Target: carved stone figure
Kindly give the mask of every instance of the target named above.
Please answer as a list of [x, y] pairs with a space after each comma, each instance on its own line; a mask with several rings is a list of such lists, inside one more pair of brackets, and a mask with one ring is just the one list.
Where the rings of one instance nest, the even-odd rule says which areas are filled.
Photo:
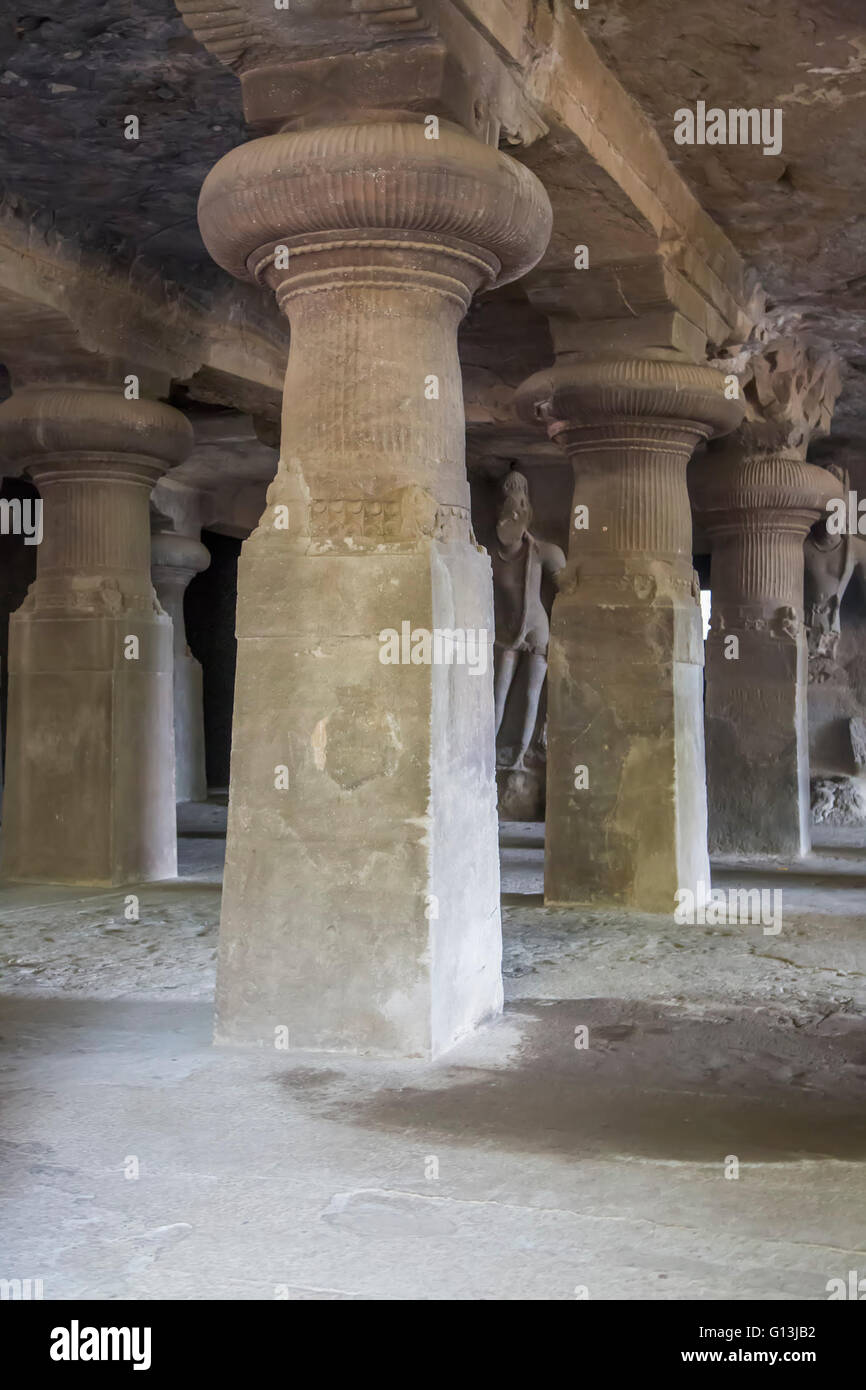
[[[805, 617], [809, 635], [810, 673], [812, 681], [827, 678], [821, 661], [835, 661], [840, 632], [840, 614], [842, 601], [852, 579], [856, 576], [862, 591], [866, 596], [866, 538], [856, 535], [834, 534], [828, 530], [825, 518], [812, 531], [805, 541]], [[825, 469], [839, 479], [841, 497], [847, 497], [849, 486], [848, 472], [841, 465], [825, 465]]]
[[496, 529], [497, 540], [492, 551], [495, 616], [495, 711], [497, 736], [502, 725], [508, 696], [521, 660], [525, 660], [528, 666], [525, 700], [519, 743], [513, 760], [508, 766], [513, 770], [524, 770], [526, 756], [536, 725], [540, 697], [547, 670], [547, 654], [550, 632], [548, 615], [542, 597], [542, 582], [545, 575], [554, 577], [565, 568], [566, 557], [560, 548], [533, 535], [529, 528], [532, 518], [527, 478], [513, 469], [504, 479]]
[[[862, 604], [851, 611], [853, 642], [849, 639], [846, 652], [840, 652], [842, 603], [854, 580], [866, 599], [866, 537], [832, 533], [823, 519], [805, 541], [805, 616], [807, 625], [809, 657], [809, 716], [812, 822], [861, 826], [866, 820], [866, 754], [864, 689], [857, 662], [850, 660], [857, 647], [857, 632], [862, 630]], [[849, 489], [848, 471], [840, 464], [827, 464], [825, 469], [839, 479], [839, 495], [846, 499]]]

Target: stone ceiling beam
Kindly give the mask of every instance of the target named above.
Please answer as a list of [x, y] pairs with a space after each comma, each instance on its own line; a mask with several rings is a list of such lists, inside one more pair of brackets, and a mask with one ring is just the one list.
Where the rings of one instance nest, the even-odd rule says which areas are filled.
[[604, 64], [583, 31], [577, 14], [567, 6], [549, 7], [522, 0], [505, 7], [499, 0], [466, 0], [476, 23], [521, 75], [523, 91], [549, 129], [548, 139], [533, 143], [521, 156], [546, 185], [554, 210], [554, 231], [547, 253], [527, 284], [556, 291], [558, 276], [570, 281], [575, 245], [588, 245], [591, 270], [608, 265], [622, 280], [633, 261], [640, 275], [646, 262], [658, 258], [667, 303], [703, 328], [715, 347], [745, 341], [763, 308], [763, 296], [730, 241], [698, 202], [668, 156], [650, 121]]
[[142, 373], [156, 394], [166, 394], [172, 380], [188, 383], [190, 394], [196, 396], [199, 381], [204, 399], [243, 404], [262, 413], [278, 415], [288, 344], [286, 330], [271, 316], [261, 296], [241, 285], [218, 292], [206, 307], [151, 269], [112, 265], [80, 250], [73, 242], [42, 230], [26, 209], [0, 204], [0, 358], [13, 373], [30, 380], [73, 379], [121, 382], [128, 372]]

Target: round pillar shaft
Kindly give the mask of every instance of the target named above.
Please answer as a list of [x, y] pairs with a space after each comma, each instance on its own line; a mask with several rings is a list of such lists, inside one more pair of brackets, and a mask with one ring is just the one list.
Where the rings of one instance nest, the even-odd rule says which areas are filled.
[[184, 610], [184, 595], [193, 576], [208, 567], [211, 559], [207, 548], [196, 539], [166, 532], [153, 534], [151, 545], [152, 579], [160, 604], [171, 619], [173, 627], [173, 671], [175, 770], [175, 793], [177, 802], [207, 801], [207, 792], [202, 669], [187, 645]]

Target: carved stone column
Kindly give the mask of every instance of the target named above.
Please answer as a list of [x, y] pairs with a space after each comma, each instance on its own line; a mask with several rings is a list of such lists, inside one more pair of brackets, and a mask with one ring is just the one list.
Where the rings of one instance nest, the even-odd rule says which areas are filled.
[[672, 911], [677, 889], [696, 891], [709, 882], [702, 712], [702, 643], [698, 588], [691, 557], [691, 518], [686, 482], [687, 461], [698, 442], [735, 426], [743, 413], [739, 403], [725, 398], [723, 377], [714, 370], [673, 360], [627, 359], [572, 360], [535, 375], [520, 390], [521, 413], [544, 423], [573, 463], [575, 482], [568, 562], [553, 606], [548, 677], [548, 764], [545, 900], [552, 904], [617, 903], [645, 911]]
[[695, 468], [692, 491], [700, 521], [711, 540], [712, 621], [707, 643], [706, 728], [710, 850], [723, 853], [796, 857], [810, 850], [810, 813], [807, 704], [808, 656], [803, 617], [804, 539], [838, 491], [838, 482], [828, 473], [794, 456], [734, 448], [710, 455]]
[[[276, 1029], [285, 1028], [289, 1047], [436, 1055], [502, 1005], [491, 657], [493, 626], [490, 561], [471, 534], [457, 328], [475, 290], [517, 278], [541, 256], [550, 231], [550, 208], [542, 187], [525, 168], [443, 120], [436, 139], [427, 139], [421, 117], [280, 132], [229, 153], [206, 179], [200, 202], [200, 227], [209, 252], [231, 274], [268, 283], [291, 324], [280, 464], [260, 525], [244, 546], [239, 569], [238, 654], [226, 872], [221, 929], [217, 1037], [272, 1046]], [[482, 664], [445, 665], [383, 662], [383, 633], [404, 631], [458, 629], [481, 635]]]
[[207, 796], [202, 678], [202, 668], [187, 646], [184, 611], [184, 595], [193, 575], [208, 569], [211, 554], [202, 543], [194, 538], [171, 532], [155, 532], [151, 541], [151, 570], [153, 582], [160, 604], [172, 620], [174, 664], [173, 684], [174, 700], [175, 782], [176, 802], [205, 801]]
[[804, 539], [840, 486], [831, 474], [804, 462], [810, 439], [827, 433], [840, 384], [837, 360], [792, 338], [770, 340], [749, 350], [740, 374], [747, 415], [737, 433], [695, 462], [689, 482], [699, 519], [711, 542], [712, 625], [707, 644], [706, 726], [710, 851], [721, 853], [794, 857], [809, 851], [810, 832], [807, 696], [807, 645], [803, 622]]
[[114, 390], [52, 387], [23, 388], [0, 406], [0, 449], [32, 479], [42, 499], [44, 537], [38, 551], [37, 576], [22, 607], [10, 619], [10, 668], [2, 865], [4, 876], [25, 880], [113, 885], [176, 875], [171, 626], [154, 595], [150, 573], [149, 494], [161, 474], [188, 454], [193, 433], [181, 412], [158, 402], [126, 399]]

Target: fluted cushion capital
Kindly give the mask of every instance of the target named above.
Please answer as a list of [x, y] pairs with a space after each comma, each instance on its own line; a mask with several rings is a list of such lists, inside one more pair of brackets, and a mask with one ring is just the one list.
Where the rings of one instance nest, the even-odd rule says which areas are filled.
[[198, 573], [207, 569], [211, 561], [210, 553], [205, 545], [196, 539], [171, 532], [154, 532], [151, 538], [151, 562], [154, 569], [177, 569]]
[[618, 358], [577, 358], [538, 372], [519, 388], [516, 407], [523, 418], [555, 429], [558, 424], [574, 428], [604, 425], [617, 418], [648, 420], [655, 418], [703, 425], [708, 436], [727, 433], [738, 425], [745, 411], [741, 401], [725, 399], [725, 378], [714, 368], [667, 360]]
[[501, 284], [522, 276], [541, 258], [549, 239], [553, 215], [543, 185], [526, 167], [446, 122], [440, 122], [438, 139], [426, 139], [424, 125], [404, 121], [326, 126], [277, 134], [255, 140], [228, 153], [211, 171], [203, 185], [199, 201], [199, 224], [205, 245], [216, 262], [239, 279], [253, 279], [250, 259], [259, 248], [290, 237], [358, 230], [425, 233], [461, 240], [492, 254], [501, 266], [494, 283]]
[[149, 399], [126, 400], [121, 390], [51, 387], [27, 387], [16, 392], [0, 406], [0, 451], [13, 460], [82, 453], [121, 455], [128, 454], [152, 459], [167, 468], [183, 461], [191, 450], [194, 440], [192, 428], [184, 415], [173, 407]]
[[689, 474], [689, 488], [696, 511], [710, 523], [715, 515], [720, 518], [736, 513], [814, 513], [815, 520], [825, 511], [830, 500], [840, 495], [841, 484], [832, 474], [799, 458], [773, 452], [748, 453], [726, 448], [716, 453], [709, 451], [703, 459], [694, 463]]

